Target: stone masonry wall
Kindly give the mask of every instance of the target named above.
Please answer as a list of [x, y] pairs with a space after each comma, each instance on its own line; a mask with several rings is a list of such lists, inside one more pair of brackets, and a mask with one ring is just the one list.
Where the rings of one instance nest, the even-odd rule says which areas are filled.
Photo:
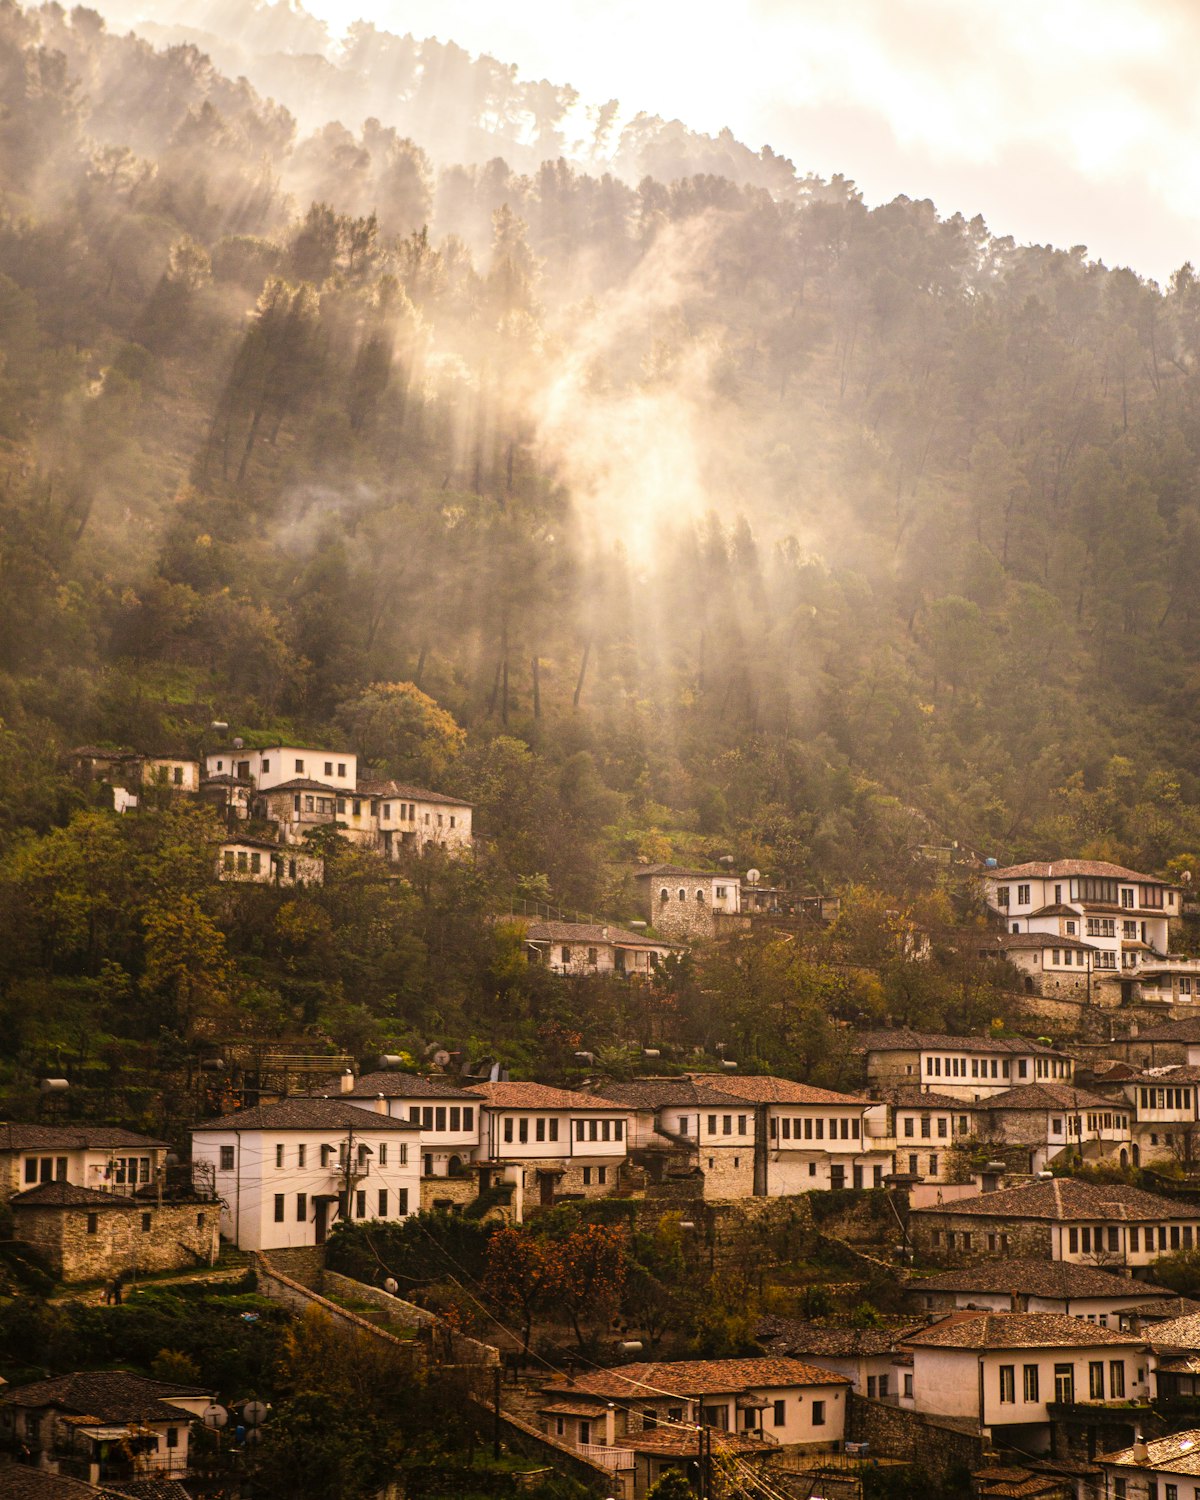
[[423, 1176], [421, 1180], [421, 1195], [420, 1208], [423, 1213], [444, 1207], [448, 1202], [460, 1212], [478, 1198], [478, 1177], [473, 1174], [469, 1176], [456, 1177], [442, 1176]]
[[57, 1276], [67, 1283], [110, 1279], [119, 1272], [157, 1272], [214, 1264], [219, 1251], [219, 1206], [215, 1204], [191, 1203], [158, 1206], [151, 1204], [89, 1210], [21, 1206], [15, 1210], [15, 1235], [37, 1249], [45, 1258]]
[[[936, 1263], [952, 1266], [980, 1259], [995, 1258], [997, 1250], [988, 1246], [988, 1235], [1007, 1235], [1008, 1247], [1004, 1252], [1009, 1258], [1050, 1260], [1052, 1251], [1050, 1227], [1046, 1224], [1018, 1224], [1006, 1219], [993, 1219], [975, 1214], [958, 1216], [949, 1209], [942, 1212], [914, 1212], [909, 1219], [910, 1237], [915, 1248], [924, 1256]], [[954, 1249], [947, 1246], [947, 1234], [951, 1230], [955, 1235]], [[933, 1238], [934, 1230], [941, 1231], [941, 1242], [935, 1245]], [[963, 1242], [964, 1233], [970, 1233], [971, 1243], [967, 1247]]]
[[871, 1455], [911, 1461], [923, 1469], [936, 1484], [943, 1484], [981, 1466], [985, 1445], [978, 1433], [970, 1433], [915, 1411], [862, 1397], [851, 1392], [847, 1430], [848, 1441], [869, 1443]]

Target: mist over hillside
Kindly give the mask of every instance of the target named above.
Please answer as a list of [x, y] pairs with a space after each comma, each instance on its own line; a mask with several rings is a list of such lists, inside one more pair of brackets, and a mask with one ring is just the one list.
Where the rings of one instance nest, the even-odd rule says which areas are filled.
[[1196, 604], [1189, 564], [1200, 526], [1195, 474], [1200, 293], [1187, 266], [1164, 292], [1074, 252], [1017, 245], [951, 210], [905, 199], [868, 211], [850, 182], [798, 176], [778, 158], [646, 120], [578, 142], [570, 90], [522, 81], [506, 64], [358, 26], [337, 46], [298, 8], [189, 8], [186, 24], [214, 37], [210, 48], [155, 45], [186, 19], [164, 6], [155, 41], [112, 32], [93, 10], [0, 8], [5, 117], [0, 127], [3, 402], [0, 686], [8, 842], [58, 824], [72, 805], [57, 759], [76, 740], [196, 742], [209, 719], [328, 736], [371, 683], [413, 681], [466, 730], [465, 749], [438, 773], [477, 802], [505, 879], [544, 875], [556, 899], [603, 907], [616, 865], [639, 857], [730, 852], [790, 880], [911, 879], [910, 846], [938, 834], [996, 853], [1103, 852], [1158, 869], [1197, 848], [1198, 753], [1187, 733], [1197, 682]]

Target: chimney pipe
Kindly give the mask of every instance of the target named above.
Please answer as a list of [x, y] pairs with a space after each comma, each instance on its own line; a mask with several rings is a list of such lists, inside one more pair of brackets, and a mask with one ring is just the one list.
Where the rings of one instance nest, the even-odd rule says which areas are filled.
[[340, 1093], [345, 1094], [350, 1093], [354, 1087], [355, 1079], [352, 1070], [346, 1069], [340, 1077]]

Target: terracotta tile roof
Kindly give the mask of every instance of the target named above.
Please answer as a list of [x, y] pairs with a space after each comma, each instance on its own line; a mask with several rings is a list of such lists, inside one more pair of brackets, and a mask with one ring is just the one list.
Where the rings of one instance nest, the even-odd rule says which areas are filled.
[[1200, 1474], [1200, 1429], [1192, 1429], [1161, 1438], [1153, 1438], [1146, 1441], [1146, 1457], [1137, 1457], [1132, 1447], [1096, 1456], [1096, 1464], [1122, 1467], [1135, 1467], [1148, 1472], [1158, 1469], [1180, 1474], [1195, 1475]]
[[862, 1097], [833, 1091], [808, 1084], [768, 1075], [750, 1076], [719, 1074], [693, 1074], [696, 1083], [726, 1095], [751, 1103], [804, 1104], [823, 1104], [861, 1107], [870, 1102]]
[[1009, 1220], [1032, 1219], [1058, 1222], [1085, 1219], [1095, 1222], [1118, 1221], [1139, 1223], [1147, 1221], [1196, 1220], [1200, 1212], [1190, 1204], [1175, 1201], [1122, 1184], [1092, 1184], [1068, 1178], [1055, 1178], [957, 1200], [935, 1207], [913, 1208], [910, 1215], [972, 1215]]
[[168, 1143], [138, 1134], [119, 1127], [91, 1125], [52, 1126], [40, 1124], [0, 1124], [0, 1151], [106, 1149], [115, 1148], [168, 1149]]
[[687, 1105], [697, 1103], [697, 1089], [691, 1078], [685, 1076], [676, 1078], [647, 1078], [625, 1081], [605, 1080], [595, 1086], [595, 1094], [635, 1109], [656, 1110], [664, 1106], [678, 1104]]
[[268, 798], [280, 794], [289, 794], [300, 791], [314, 791], [333, 796], [341, 796], [354, 795], [343, 788], [306, 778], [297, 778], [283, 783], [260, 789], [260, 795]]
[[235, 777], [228, 774], [218, 774], [210, 776], [204, 776], [201, 780], [201, 787], [210, 786], [236, 786], [253, 787], [254, 783], [252, 778]]
[[474, 805], [462, 798], [439, 793], [431, 790], [387, 779], [359, 778], [356, 795], [378, 798], [394, 798], [449, 806], [470, 808]]
[[614, 924], [560, 922], [556, 921], [525, 922], [527, 941], [534, 942], [593, 944], [611, 944], [618, 947], [630, 947], [650, 949], [673, 949], [681, 946], [622, 928]]
[[984, 1036], [959, 1036], [942, 1033], [922, 1032], [905, 1028], [862, 1032], [859, 1037], [859, 1049], [870, 1051], [893, 1051], [936, 1050], [1028, 1055], [1065, 1056], [1066, 1054], [1053, 1047], [1021, 1037], [1007, 1038]]
[[107, 1481], [108, 1492], [115, 1496], [124, 1497], [128, 1500], [192, 1500], [190, 1493], [181, 1482], [166, 1477], [149, 1475], [142, 1478], [119, 1482]]
[[120, 1194], [103, 1192], [73, 1185], [67, 1182], [54, 1182], [39, 1185], [16, 1194], [9, 1200], [12, 1207], [59, 1207], [69, 1209], [133, 1209], [142, 1205], [130, 1197]]
[[1013, 1259], [978, 1263], [969, 1267], [914, 1280], [908, 1284], [907, 1290], [918, 1294], [925, 1291], [999, 1293], [1017, 1292], [1046, 1298], [1113, 1298], [1136, 1297], [1159, 1290], [1154, 1284], [1098, 1268], [1066, 1262], [1031, 1259]]
[[893, 1351], [898, 1341], [907, 1334], [920, 1331], [927, 1326], [925, 1322], [909, 1324], [899, 1328], [859, 1329], [844, 1327], [824, 1327], [798, 1320], [769, 1315], [760, 1318], [755, 1330], [755, 1337], [761, 1342], [769, 1344], [773, 1351], [782, 1355], [840, 1357], [883, 1355]]
[[389, 1130], [410, 1132], [418, 1130], [417, 1126], [335, 1098], [321, 1099], [294, 1095], [275, 1104], [251, 1107], [218, 1118], [203, 1121], [193, 1126], [193, 1132], [240, 1130], [290, 1130], [294, 1129], [339, 1130], [356, 1129], [365, 1133]]
[[984, 878], [990, 880], [1006, 880], [1025, 877], [1046, 879], [1075, 876], [1122, 879], [1132, 881], [1165, 885], [1170, 884], [1156, 876], [1139, 873], [1111, 862], [1074, 859], [1067, 859], [1053, 862], [1035, 861], [986, 871]]
[[105, 1500], [116, 1492], [109, 1489], [99, 1490], [81, 1480], [14, 1462], [5, 1462], [0, 1458], [0, 1494], [7, 1500]]
[[514, 1081], [496, 1081], [469, 1086], [469, 1091], [484, 1099], [493, 1107], [501, 1109], [598, 1110], [626, 1110], [630, 1107], [596, 1095], [576, 1093], [532, 1082]]
[[100, 1371], [68, 1374], [60, 1377], [6, 1388], [0, 1393], [0, 1404], [36, 1409], [52, 1408], [100, 1423], [187, 1421], [189, 1417], [183, 1408], [169, 1404], [171, 1397], [199, 1398], [211, 1394], [203, 1388], [153, 1380], [125, 1371]]
[[969, 1113], [978, 1106], [974, 1104], [929, 1090], [924, 1090], [917, 1085], [902, 1085], [894, 1088], [880, 1090], [880, 1098], [898, 1108], [950, 1109], [962, 1113]]
[[1079, 1318], [1059, 1314], [1001, 1313], [980, 1312], [935, 1324], [907, 1337], [904, 1342], [912, 1347], [972, 1349], [1008, 1348], [1094, 1347], [1102, 1345], [1145, 1346], [1147, 1340], [1142, 1336], [1106, 1328]]
[[[354, 1099], [383, 1097], [401, 1099], [467, 1099], [473, 1101], [475, 1096], [465, 1088], [443, 1077], [421, 1075], [400, 1071], [380, 1070], [359, 1075], [352, 1090], [339, 1097]], [[339, 1077], [335, 1075], [327, 1086], [319, 1091], [324, 1094], [340, 1093]]]
[[[640, 1454], [656, 1456], [689, 1456], [695, 1454], [697, 1442], [695, 1435], [672, 1428], [659, 1427], [620, 1438], [618, 1446]], [[735, 1433], [709, 1429], [711, 1436], [711, 1448], [714, 1455], [733, 1454], [743, 1457], [759, 1454], [765, 1457], [779, 1450], [760, 1439], [743, 1433]]]
[[1165, 1070], [1133, 1075], [1122, 1081], [1149, 1086], [1200, 1082], [1200, 1066], [1192, 1065], [1180, 1065]]
[[1139, 1303], [1128, 1311], [1146, 1320], [1162, 1322], [1200, 1314], [1200, 1302], [1181, 1296], [1168, 1296]]
[[1057, 948], [1061, 950], [1084, 951], [1099, 951], [1095, 945], [1087, 943], [1075, 937], [1036, 932], [1008, 933], [989, 935], [985, 943], [1004, 951], [1034, 951]]
[[691, 1396], [740, 1392], [760, 1387], [851, 1385], [850, 1379], [785, 1356], [737, 1359], [691, 1360], [657, 1363], [637, 1363], [578, 1377], [568, 1385], [546, 1385], [544, 1391], [555, 1399], [584, 1395], [602, 1399], [644, 1400], [656, 1396]]
[[1135, 1046], [1143, 1042], [1174, 1042], [1184, 1045], [1200, 1045], [1200, 1015], [1186, 1017], [1176, 1021], [1167, 1022], [1157, 1026], [1141, 1029], [1138, 1034], [1127, 1039], [1128, 1045]]
[[1165, 1348], [1191, 1350], [1200, 1350], [1200, 1315], [1192, 1314], [1157, 1323], [1146, 1333], [1148, 1338], [1156, 1348]]
[[1029, 913], [1029, 917], [1060, 916], [1075, 918], [1081, 916], [1080, 908], [1060, 902], [1048, 904]]
[[[1115, 1106], [1112, 1101], [1073, 1087], [1068, 1084], [1045, 1081], [1016, 1086], [978, 1102], [976, 1107], [982, 1110], [1101, 1110], [1111, 1111]], [[1117, 1109], [1129, 1109], [1128, 1104], [1117, 1104]]]

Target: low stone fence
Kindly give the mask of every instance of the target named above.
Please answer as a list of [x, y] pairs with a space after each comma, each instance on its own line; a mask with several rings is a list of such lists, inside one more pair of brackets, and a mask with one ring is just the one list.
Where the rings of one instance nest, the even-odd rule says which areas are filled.
[[457, 1332], [433, 1313], [380, 1289], [325, 1269], [322, 1278], [322, 1290], [332, 1295], [366, 1304], [384, 1313], [393, 1321], [422, 1332], [435, 1358], [455, 1364], [476, 1364], [489, 1367], [499, 1363], [499, 1352], [495, 1347]]

